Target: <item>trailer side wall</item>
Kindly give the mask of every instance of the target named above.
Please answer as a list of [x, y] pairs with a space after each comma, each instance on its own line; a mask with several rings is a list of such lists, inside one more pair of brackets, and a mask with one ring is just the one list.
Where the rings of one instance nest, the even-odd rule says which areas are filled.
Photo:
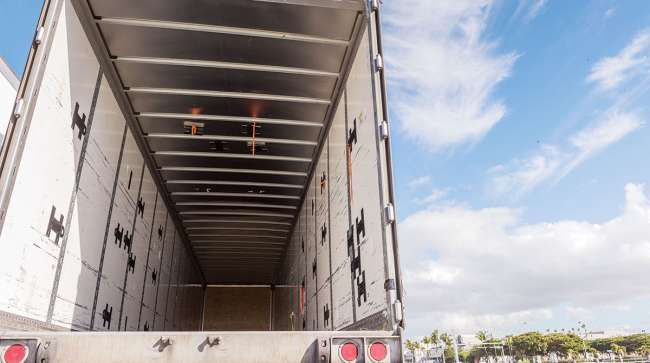
[[187, 285], [199, 282], [198, 272], [171, 218], [148, 169], [103, 74], [73, 8], [66, 2], [55, 2], [61, 5], [53, 10], [57, 20], [53, 29], [51, 49], [47, 57], [42, 82], [34, 97], [32, 118], [17, 121], [27, 123], [24, 134], [11, 140], [22, 143], [22, 151], [0, 235], [0, 290], [12, 293], [0, 294], [0, 310], [73, 330], [189, 330], [198, 328], [201, 308], [201, 287]]
[[386, 220], [385, 209], [387, 201], [386, 159], [382, 152], [384, 141], [380, 134], [381, 117], [381, 95], [377, 95], [375, 59], [372, 43], [373, 23], [363, 34], [342, 98], [339, 103], [299, 214], [298, 223], [294, 228], [281, 273], [282, 282], [293, 287], [291, 292], [282, 291], [275, 300], [275, 326], [298, 330], [340, 330], [362, 328], [393, 330], [392, 306], [396, 298], [394, 287], [395, 271], [390, 267], [392, 256], [391, 222]]

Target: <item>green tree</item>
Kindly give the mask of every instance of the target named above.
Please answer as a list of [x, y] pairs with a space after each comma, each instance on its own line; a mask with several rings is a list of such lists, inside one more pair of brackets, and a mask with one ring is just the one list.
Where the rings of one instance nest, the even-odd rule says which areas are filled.
[[637, 354], [643, 357], [650, 357], [650, 344], [648, 345], [644, 345], [639, 347], [636, 351]]
[[442, 333], [440, 336], [440, 338], [445, 345], [445, 346], [449, 347], [452, 346], [453, 342], [453, 338], [448, 334], [446, 333]]
[[429, 337], [431, 341], [431, 343], [435, 345], [436, 347], [440, 342], [440, 334], [438, 330], [436, 329], [431, 333]]
[[470, 362], [470, 352], [466, 350], [462, 350], [460, 351], [459, 352], [459, 360], [463, 362]]
[[547, 344], [546, 340], [543, 335], [537, 332], [530, 332], [515, 336], [512, 339], [512, 348], [515, 355], [520, 357], [542, 355], [547, 352]]
[[568, 334], [560, 333], [554, 333], [544, 336], [547, 344], [547, 352], [553, 352], [564, 357], [575, 357], [580, 351], [584, 350], [585, 345], [583, 339], [572, 333]]
[[615, 343], [611, 346], [612, 353], [619, 357], [621, 359], [621, 363], [623, 360], [623, 356], [625, 355], [626, 351], [625, 347], [619, 345]]
[[424, 346], [429, 346], [431, 343], [430, 337], [428, 336], [424, 336], [421, 341]]
[[450, 344], [451, 345], [446, 345], [444, 349], [444, 359], [445, 363], [455, 363], [455, 352], [452, 345]]
[[481, 342], [485, 342], [488, 338], [488, 334], [486, 331], [482, 330], [481, 330], [476, 333], [476, 338], [480, 340]]
[[611, 349], [614, 354], [621, 355], [626, 353], [626, 348], [615, 343], [613, 345], [612, 343]]
[[590, 347], [591, 347], [602, 353], [612, 350], [613, 352], [613, 346], [616, 345], [625, 348], [626, 352], [637, 352], [642, 346], [650, 346], [650, 335], [646, 334], [634, 334], [632, 335], [617, 337], [596, 339], [589, 342]]
[[409, 339], [407, 339], [405, 344], [407, 349], [413, 353], [415, 353], [414, 352], [416, 348], [416, 343]]
[[635, 334], [631, 335], [620, 337], [616, 344], [623, 346], [626, 350], [626, 352], [635, 352], [641, 347], [645, 345], [650, 345], [650, 335], [646, 334]]

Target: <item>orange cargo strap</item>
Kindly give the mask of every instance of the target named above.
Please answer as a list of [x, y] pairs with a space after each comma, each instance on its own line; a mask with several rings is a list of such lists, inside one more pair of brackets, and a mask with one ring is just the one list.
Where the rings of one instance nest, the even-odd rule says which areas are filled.
[[252, 156], [255, 157], [256, 141], [256, 123], [257, 122], [253, 121], [252, 128]]
[[299, 296], [300, 310], [301, 314], [304, 314], [304, 309], [303, 292], [303, 287], [300, 287], [299, 292]]

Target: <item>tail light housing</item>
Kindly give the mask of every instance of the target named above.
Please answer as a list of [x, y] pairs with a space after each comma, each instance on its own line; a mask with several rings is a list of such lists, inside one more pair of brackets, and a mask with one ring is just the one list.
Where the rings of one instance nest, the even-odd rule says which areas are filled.
[[3, 347], [2, 352], [2, 363], [25, 363], [29, 355], [29, 349], [27, 345], [19, 343], [13, 343], [13, 344]]
[[331, 340], [331, 363], [387, 363], [400, 361], [401, 353], [399, 349], [399, 337], [390, 336], [386, 337], [374, 336], [368, 337], [359, 336], [355, 337], [336, 337]]
[[389, 349], [388, 345], [381, 341], [375, 341], [370, 343], [368, 347], [368, 355], [372, 363], [373, 362], [377, 362], [379, 363], [388, 362], [390, 358]]
[[50, 342], [42, 343], [39, 339], [28, 337], [30, 338], [10, 338], [0, 337], [0, 363], [30, 363], [48, 361], [49, 351], [49, 347], [53, 344]]
[[339, 357], [345, 362], [356, 362], [359, 356], [359, 348], [356, 343], [352, 342], [353, 341], [349, 341], [342, 344], [339, 349]]

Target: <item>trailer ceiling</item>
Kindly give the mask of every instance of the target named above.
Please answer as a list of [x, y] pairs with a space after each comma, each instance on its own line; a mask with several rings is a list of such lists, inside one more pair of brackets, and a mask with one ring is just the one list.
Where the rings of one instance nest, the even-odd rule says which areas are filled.
[[208, 283], [271, 283], [282, 258], [316, 157], [348, 71], [365, 18], [365, 4], [361, 0], [86, 0], [81, 2], [92, 15], [96, 30], [111, 61], [115, 73], [130, 107], [137, 131], [158, 171], [196, 255]]

